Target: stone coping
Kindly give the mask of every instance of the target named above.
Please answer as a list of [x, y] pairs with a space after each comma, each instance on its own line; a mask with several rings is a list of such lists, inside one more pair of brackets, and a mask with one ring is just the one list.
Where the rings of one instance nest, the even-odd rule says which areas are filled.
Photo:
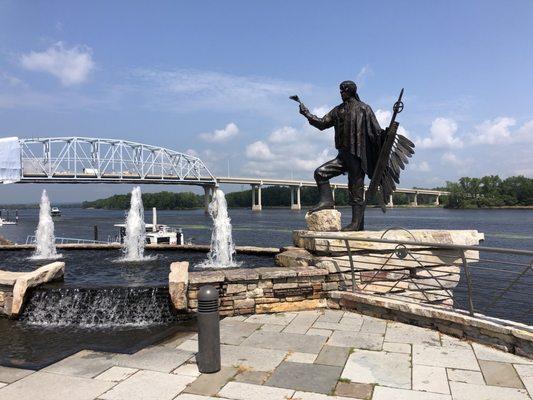
[[[207, 252], [211, 249], [209, 245], [179, 245], [157, 244], [146, 244], [145, 249], [164, 251], [177, 251], [181, 250], [201, 252]], [[58, 244], [56, 247], [63, 250], [97, 250], [120, 249], [121, 245], [117, 243], [101, 243], [95, 244]], [[274, 255], [279, 253], [280, 249], [275, 247], [242, 246], [236, 246], [235, 249], [238, 254]], [[0, 251], [25, 250], [34, 250], [36, 246], [28, 244], [14, 244], [12, 245], [0, 245]]]
[[369, 313], [374, 314], [377, 308], [386, 311], [385, 313], [378, 313], [381, 318], [390, 319], [402, 318], [414, 325], [423, 325], [452, 335], [495, 346], [506, 351], [533, 358], [533, 327], [525, 324], [489, 317], [482, 314], [476, 314], [472, 316], [463, 311], [414, 303], [409, 303], [391, 298], [355, 292], [336, 291], [329, 293], [330, 299], [339, 304], [341, 308], [356, 309], [364, 313], [367, 305]]

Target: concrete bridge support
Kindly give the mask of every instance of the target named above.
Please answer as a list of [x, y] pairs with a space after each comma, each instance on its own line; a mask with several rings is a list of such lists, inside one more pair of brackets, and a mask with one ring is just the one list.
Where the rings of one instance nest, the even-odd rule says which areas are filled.
[[391, 195], [393, 194], [389, 195], [389, 200], [386, 206], [390, 208], [393, 208], [394, 206], [393, 199], [393, 195]]
[[414, 207], [418, 206], [418, 193], [414, 193], [412, 196], [412, 198], [409, 204], [409, 205]]
[[440, 204], [440, 197], [438, 194], [435, 198], [434, 204], [435, 206], [439, 206]]
[[299, 186], [296, 187], [292, 186], [290, 187], [291, 199], [291, 210], [301, 210], [301, 187]]
[[204, 186], [204, 211], [207, 215], [208, 213], [209, 204], [212, 200], [215, 188], [214, 186]]
[[[262, 186], [260, 185], [251, 185], [252, 187], [252, 211], [261, 211], [262, 209], [262, 205], [261, 190]], [[256, 194], [256, 190], [257, 192], [257, 197]]]

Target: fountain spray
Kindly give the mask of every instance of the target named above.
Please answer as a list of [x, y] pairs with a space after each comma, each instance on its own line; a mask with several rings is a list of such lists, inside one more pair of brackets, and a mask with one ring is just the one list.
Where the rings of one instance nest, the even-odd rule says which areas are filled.
[[144, 219], [144, 209], [142, 201], [141, 189], [138, 186], [133, 188], [131, 195], [131, 200], [130, 209], [127, 214], [126, 223], [126, 233], [124, 238], [123, 249], [124, 256], [119, 261], [143, 261], [153, 259], [150, 257], [144, 257], [144, 248], [146, 241], [146, 231]]
[[62, 257], [62, 255], [58, 254], [55, 246], [54, 225], [51, 215], [51, 211], [50, 202], [46, 190], [43, 190], [40, 202], [39, 223], [35, 233], [36, 239], [36, 250], [31, 258], [37, 260], [56, 259]]
[[231, 220], [228, 215], [227, 204], [223, 191], [217, 188], [214, 192], [212, 200], [208, 207], [208, 211], [213, 220], [213, 227], [210, 250], [208, 254], [208, 260], [198, 265], [198, 267], [205, 268], [224, 268], [237, 267], [241, 264], [234, 260], [235, 252], [235, 248], [232, 237], [232, 231]]

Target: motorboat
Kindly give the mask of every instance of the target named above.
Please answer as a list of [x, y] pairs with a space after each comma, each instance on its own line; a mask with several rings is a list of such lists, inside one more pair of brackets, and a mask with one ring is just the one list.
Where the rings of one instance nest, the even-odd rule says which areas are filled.
[[51, 216], [53, 217], [57, 217], [61, 216], [61, 212], [59, 208], [57, 207], [52, 207], [51, 210]]

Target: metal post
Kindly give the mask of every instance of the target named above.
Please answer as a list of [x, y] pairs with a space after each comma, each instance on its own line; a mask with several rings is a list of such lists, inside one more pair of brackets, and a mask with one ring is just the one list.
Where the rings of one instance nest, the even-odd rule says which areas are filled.
[[201, 373], [213, 373], [218, 372], [221, 368], [220, 343], [219, 304], [219, 297], [217, 289], [209, 285], [201, 287], [198, 294], [198, 310], [197, 314], [198, 334], [198, 349], [197, 360], [198, 368]]
[[94, 236], [94, 241], [98, 241], [98, 226], [96, 225], [95, 224], [93, 228]]
[[472, 316], [474, 315], [474, 309], [472, 293], [472, 286], [470, 273], [467, 260], [466, 259], [464, 252], [461, 248], [460, 253], [461, 257], [467, 283], [468, 297], [469, 311]]

